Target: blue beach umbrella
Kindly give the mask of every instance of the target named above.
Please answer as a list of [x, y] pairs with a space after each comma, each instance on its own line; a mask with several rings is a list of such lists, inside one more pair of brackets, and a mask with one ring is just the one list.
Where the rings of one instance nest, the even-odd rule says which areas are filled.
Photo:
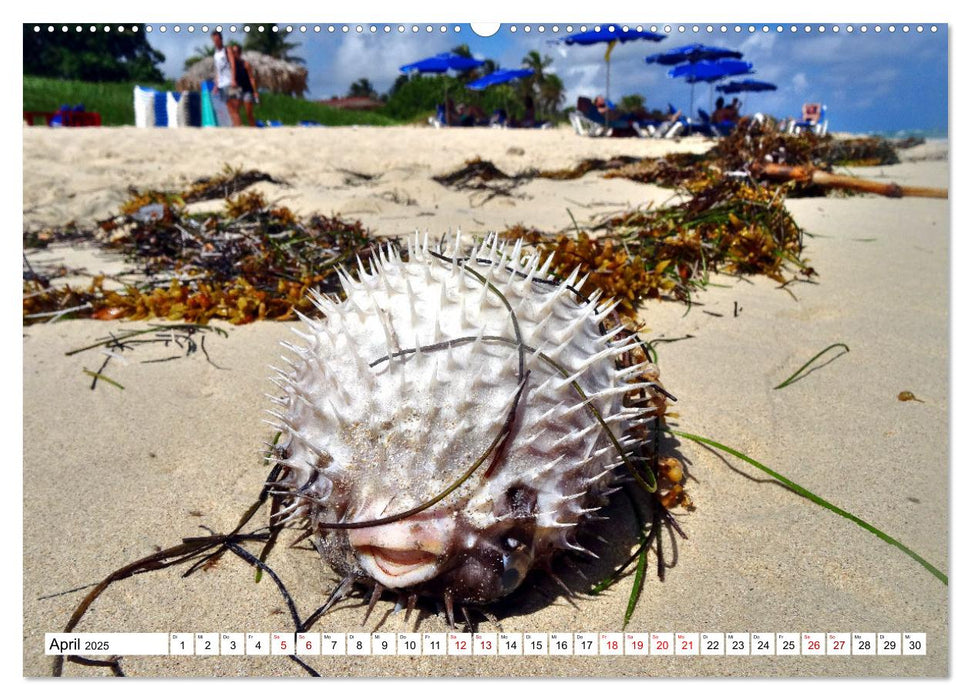
[[564, 37], [561, 41], [568, 45], [579, 45], [583, 46], [606, 43], [607, 47], [605, 57], [607, 76], [605, 98], [609, 100], [610, 84], [610, 56], [617, 43], [624, 43], [636, 40], [661, 41], [667, 36], [653, 32], [631, 29], [615, 24], [606, 24], [598, 26], [591, 30]]
[[[404, 73], [429, 73], [442, 74], [450, 70], [463, 71], [482, 66], [484, 61], [470, 58], [449, 52], [445, 52], [422, 60], [401, 66], [400, 71]], [[448, 118], [447, 108], [448, 100], [447, 95], [448, 87], [446, 82], [443, 101], [446, 111], [446, 121]]]
[[724, 59], [738, 59], [742, 58], [742, 53], [730, 49], [699, 44], [692, 44], [674, 48], [664, 52], [647, 56], [645, 60], [648, 63], [656, 63], [660, 65], [678, 65], [684, 63], [696, 63], [702, 61], [712, 61]]
[[749, 79], [733, 81], [717, 86], [716, 90], [725, 94], [735, 94], [745, 92], [757, 92], [774, 91], [777, 89], [776, 85], [766, 82]]
[[715, 87], [716, 90], [725, 94], [735, 94], [743, 92], [752, 92], [773, 91], [777, 89], [776, 85], [770, 83], [749, 79], [734, 81]]
[[684, 77], [689, 83], [702, 82], [715, 82], [726, 77], [751, 73], [753, 67], [751, 63], [738, 60], [724, 60], [722, 61], [707, 61], [677, 66], [669, 71], [669, 75], [674, 78]]
[[473, 90], [483, 90], [490, 86], [506, 83], [532, 75], [533, 71], [528, 69], [517, 69], [515, 70], [499, 70], [466, 84], [466, 87]]
[[752, 63], [736, 60], [723, 60], [721, 61], [704, 61], [679, 65], [669, 71], [669, 76], [673, 78], [683, 78], [692, 86], [691, 95], [691, 104], [689, 114], [693, 114], [693, 104], [694, 84], [698, 82], [707, 82], [711, 84], [727, 77], [752, 73]]
[[[466, 87], [472, 90], [480, 91], [494, 85], [504, 84], [533, 75], [533, 71], [529, 69], [510, 69], [508, 70], [498, 70], [474, 81], [467, 83]], [[508, 103], [508, 98], [503, 102], [507, 116], [509, 112]]]
[[412, 72], [427, 73], [444, 73], [450, 70], [460, 71], [469, 70], [483, 65], [484, 61], [462, 56], [449, 52], [445, 52], [413, 63], [404, 65], [400, 67], [401, 72], [408, 73]]

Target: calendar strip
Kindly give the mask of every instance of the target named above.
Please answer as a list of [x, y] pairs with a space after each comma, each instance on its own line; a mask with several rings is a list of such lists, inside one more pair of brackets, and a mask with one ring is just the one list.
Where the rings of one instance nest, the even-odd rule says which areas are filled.
[[168, 633], [46, 633], [44, 642], [46, 655], [123, 656], [214, 656], [218, 655], [281, 656], [518, 656], [682, 656], [924, 656], [927, 652], [926, 633], [898, 632], [744, 632], [613, 632], [549, 633], [545, 632], [409, 633], [402, 632], [348, 633], [313, 632], [233, 633], [172, 632]]

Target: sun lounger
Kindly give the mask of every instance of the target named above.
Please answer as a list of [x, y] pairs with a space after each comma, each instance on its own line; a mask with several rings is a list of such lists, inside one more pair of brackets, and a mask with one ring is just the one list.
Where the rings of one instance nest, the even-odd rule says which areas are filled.
[[447, 125], [445, 114], [445, 109], [444, 105], [440, 104], [437, 109], [436, 115], [428, 118], [428, 123], [435, 128], [440, 128]]
[[699, 108], [698, 112], [700, 120], [697, 124], [692, 125], [694, 129], [693, 133], [701, 133], [713, 137], [725, 136], [731, 133], [735, 127], [736, 122], [729, 120], [725, 120], [717, 122], [712, 121], [710, 115], [704, 110]]
[[828, 122], [825, 118], [826, 106], [819, 103], [807, 103], [803, 106], [801, 119], [797, 121], [790, 121], [787, 126], [788, 133], [793, 134], [798, 134], [804, 131], [811, 131], [818, 135], [825, 135], [828, 126]]
[[642, 136], [646, 133], [633, 115], [627, 114], [607, 118], [597, 109], [589, 98], [579, 97], [577, 103], [577, 109], [569, 114], [569, 118], [576, 132], [580, 135], [600, 137], [601, 136], [631, 136], [638, 135]]
[[651, 138], [668, 139], [672, 139], [677, 137], [687, 130], [687, 122], [682, 116], [674, 120], [665, 120], [652, 127], [649, 134]]
[[642, 138], [673, 138], [687, 129], [688, 123], [681, 115], [680, 111], [669, 103], [669, 109], [667, 117], [662, 119], [635, 118], [632, 122], [633, 127]]
[[593, 120], [578, 112], [574, 111], [569, 114], [570, 122], [578, 135], [585, 136], [603, 136], [606, 132], [606, 128], [604, 124]]

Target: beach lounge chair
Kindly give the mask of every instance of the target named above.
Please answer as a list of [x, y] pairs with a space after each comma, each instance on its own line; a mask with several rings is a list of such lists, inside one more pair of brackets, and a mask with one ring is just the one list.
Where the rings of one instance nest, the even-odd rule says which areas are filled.
[[637, 131], [638, 135], [643, 138], [653, 138], [657, 139], [668, 138], [674, 138], [687, 129], [688, 122], [681, 117], [673, 120], [669, 119], [660, 121], [645, 121], [641, 120], [632, 123], [633, 128]]
[[688, 121], [681, 116], [681, 112], [669, 103], [668, 107], [669, 109], [667, 118], [660, 120], [639, 120], [637, 126], [641, 135], [653, 138], [674, 138], [688, 129]]
[[576, 111], [572, 111], [569, 115], [570, 122], [577, 134], [583, 136], [603, 136], [606, 130], [603, 124], [599, 123]]
[[686, 128], [687, 122], [683, 117], [679, 117], [677, 120], [671, 121], [657, 129], [655, 133], [655, 138], [675, 138], [684, 132]]
[[711, 116], [705, 111], [699, 108], [698, 112], [700, 120], [696, 125], [692, 125], [694, 129], [693, 133], [701, 133], [715, 138], [728, 135], [735, 128], [735, 122], [730, 120], [723, 120], [718, 122], [712, 121]]
[[717, 135], [712, 124], [710, 116], [705, 110], [699, 108], [698, 111], [699, 120], [691, 124], [691, 133], [698, 133], [707, 136], [715, 136]]
[[489, 126], [496, 128], [505, 128], [511, 125], [509, 121], [508, 116], [505, 110], [501, 108], [495, 110], [489, 120]]
[[609, 119], [604, 117], [589, 98], [579, 97], [577, 103], [577, 109], [570, 113], [570, 121], [578, 135], [595, 136], [628, 136], [643, 135], [642, 130], [636, 119], [630, 114], [620, 115]]
[[791, 121], [788, 125], [788, 133], [793, 134], [798, 134], [804, 131], [811, 131], [818, 135], [825, 135], [828, 125], [828, 120], [825, 119], [826, 107], [819, 103], [807, 103], [803, 105], [801, 119], [798, 121]]
[[445, 106], [442, 104], [438, 104], [436, 115], [428, 118], [428, 123], [435, 128], [439, 128], [447, 125], [445, 115]]
[[569, 117], [570, 121], [578, 135], [587, 136], [603, 136], [606, 132], [606, 128], [605, 121], [596, 109], [589, 98], [580, 96], [577, 101], [577, 106], [575, 111], [570, 112]]

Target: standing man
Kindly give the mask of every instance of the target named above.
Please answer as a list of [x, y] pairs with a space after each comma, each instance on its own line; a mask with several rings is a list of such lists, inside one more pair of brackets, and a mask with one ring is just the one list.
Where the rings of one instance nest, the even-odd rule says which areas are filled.
[[219, 30], [214, 30], [211, 35], [215, 51], [213, 55], [215, 67], [214, 93], [218, 93], [219, 98], [228, 108], [229, 116], [233, 126], [241, 126], [241, 121], [239, 112], [240, 102], [239, 104], [240, 90], [236, 83], [234, 58], [231, 52], [224, 46], [222, 34]]

